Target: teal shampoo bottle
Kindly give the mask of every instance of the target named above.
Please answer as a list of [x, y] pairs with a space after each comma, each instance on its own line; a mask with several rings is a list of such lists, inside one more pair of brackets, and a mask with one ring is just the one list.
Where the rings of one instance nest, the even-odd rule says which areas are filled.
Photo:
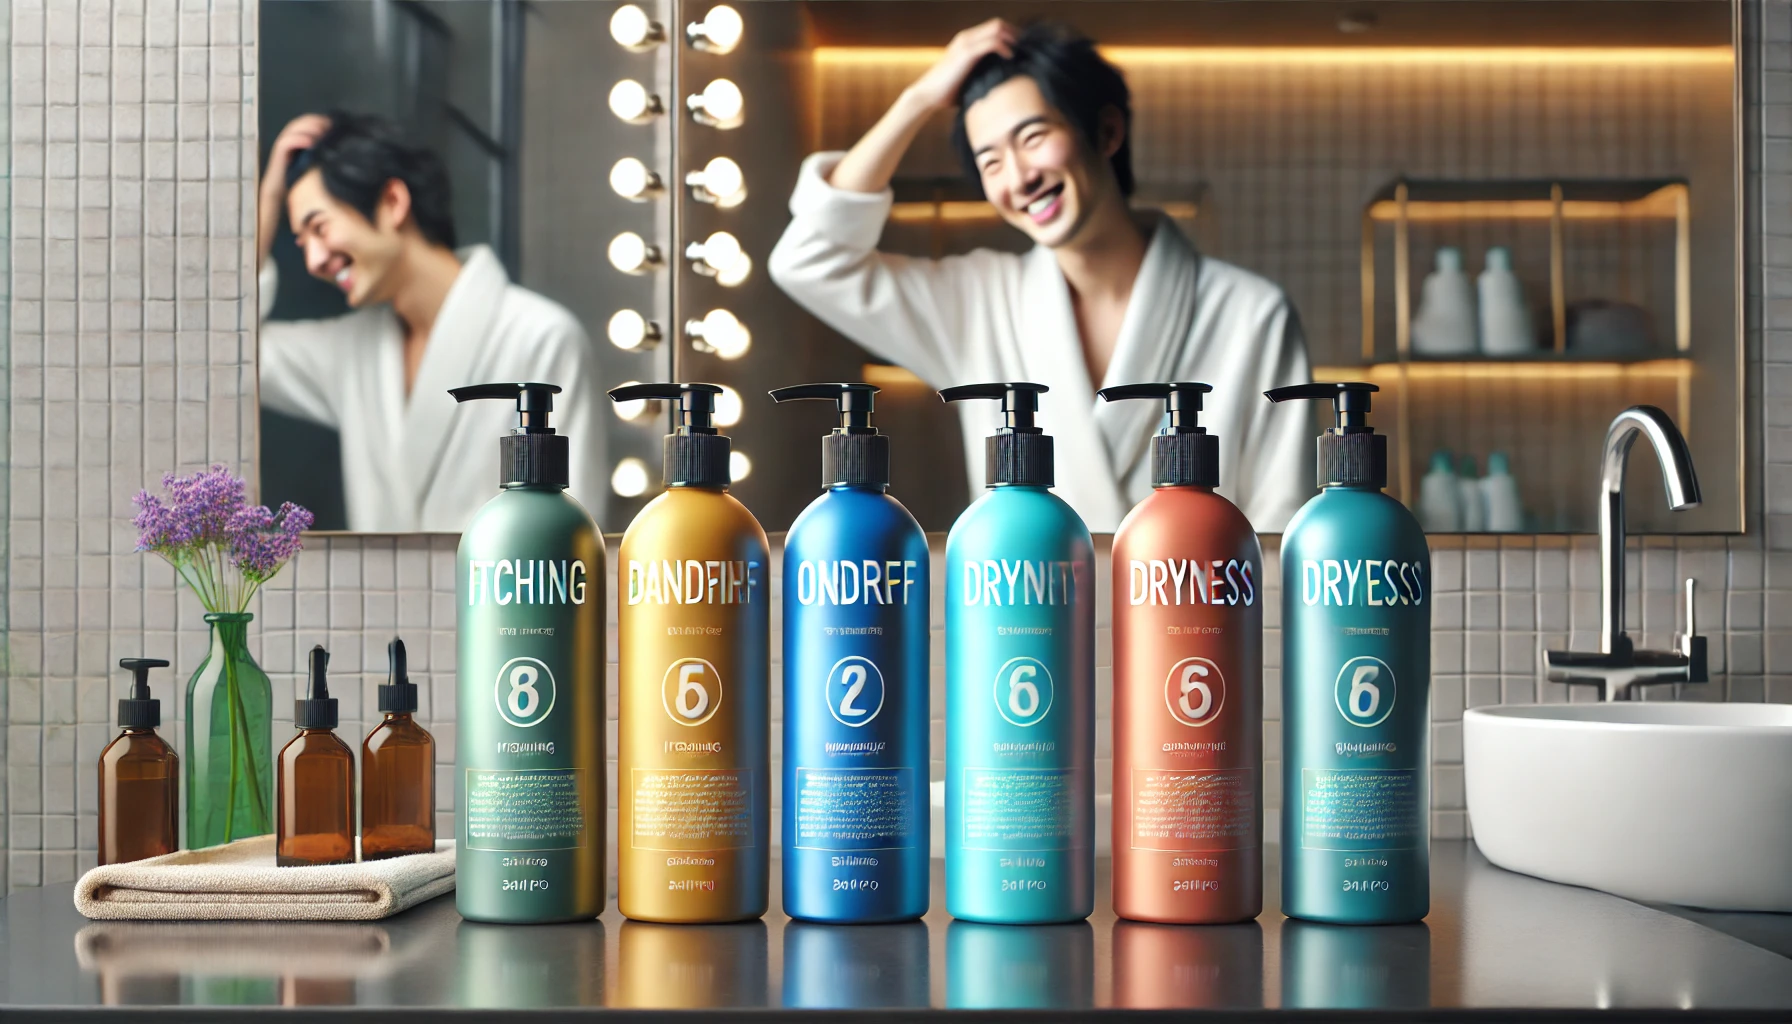
[[1382, 491], [1387, 479], [1386, 439], [1367, 425], [1372, 383], [1317, 383], [1268, 391], [1271, 401], [1318, 400], [1333, 402], [1336, 423], [1318, 439], [1319, 493], [1297, 512], [1284, 531], [1281, 548], [1283, 729], [1282, 894], [1283, 912], [1292, 918], [1344, 924], [1382, 924], [1418, 921], [1429, 908], [1430, 563], [1426, 536], [1408, 508]]
[[1093, 910], [1094, 668], [1094, 556], [1089, 531], [1071, 507], [1049, 490], [1054, 481], [1053, 441], [1035, 423], [1042, 385], [1018, 382], [955, 387], [940, 392], [945, 400], [988, 399], [1001, 401], [1005, 425], [986, 441], [986, 492], [961, 514], [948, 536], [946, 560], [946, 899], [948, 911], [956, 918], [993, 924], [1063, 923], [1086, 918]]
[[477, 513], [461, 535], [457, 564], [456, 905], [462, 917], [476, 922], [533, 923], [590, 919], [602, 912], [605, 896], [605, 569], [602, 538], [590, 514], [565, 492], [569, 477], [569, 440], [548, 426], [556, 385], [505, 383], [453, 389], [456, 400], [501, 399], [517, 403], [520, 424], [500, 442], [500, 492]]

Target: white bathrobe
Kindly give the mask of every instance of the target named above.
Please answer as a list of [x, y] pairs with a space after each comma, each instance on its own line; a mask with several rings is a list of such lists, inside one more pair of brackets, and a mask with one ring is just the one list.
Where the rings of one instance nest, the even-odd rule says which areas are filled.
[[447, 390], [469, 384], [537, 381], [561, 385], [551, 423], [571, 443], [570, 492], [601, 522], [606, 485], [603, 397], [589, 340], [578, 322], [564, 307], [510, 282], [501, 263], [488, 247], [476, 246], [460, 252], [463, 264], [438, 314], [408, 399], [405, 393], [402, 326], [393, 309], [383, 304], [322, 321], [267, 321], [279, 280], [272, 259], [261, 270], [260, 399], [266, 407], [340, 431], [343, 483], [350, 531], [384, 533], [459, 532], [499, 488], [499, 439], [516, 424], [515, 404], [489, 400], [458, 405]]
[[[1051, 250], [1039, 246], [1021, 256], [982, 249], [936, 261], [882, 253], [875, 249], [891, 208], [892, 195], [841, 191], [826, 181], [842, 153], [820, 153], [805, 161], [790, 203], [793, 219], [769, 260], [770, 275], [789, 295], [829, 325], [875, 354], [908, 369], [933, 387], [1021, 379], [1050, 386], [1041, 399], [1041, 425], [1055, 438], [1057, 491], [1095, 532], [1110, 532], [1151, 489], [1150, 439], [1165, 422], [1162, 404], [1142, 401], [1101, 402], [1096, 388], [1126, 383], [1194, 380], [1212, 385], [1200, 422], [1220, 439], [1221, 492], [1239, 505], [1259, 532], [1278, 532], [1314, 489], [1312, 413], [1305, 402], [1275, 407], [1262, 396], [1268, 388], [1310, 380], [1309, 362], [1297, 315], [1280, 289], [1259, 276], [1200, 254], [1169, 218], [1160, 218], [1133, 290], [1105, 380], [1092, 386], [1067, 284]], [[1000, 424], [991, 402], [959, 406], [972, 495], [984, 488], [984, 437]]]

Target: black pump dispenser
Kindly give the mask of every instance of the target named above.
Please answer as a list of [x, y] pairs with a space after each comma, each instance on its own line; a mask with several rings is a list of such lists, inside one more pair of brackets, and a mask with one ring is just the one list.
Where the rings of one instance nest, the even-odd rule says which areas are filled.
[[418, 707], [418, 687], [408, 679], [406, 649], [402, 640], [396, 637], [388, 643], [389, 677], [387, 683], [378, 687], [378, 708], [381, 713], [414, 713]]
[[117, 706], [118, 725], [123, 728], [157, 728], [160, 723], [160, 701], [151, 697], [148, 681], [149, 669], [168, 667], [170, 663], [166, 660], [145, 658], [123, 658], [118, 663], [120, 667], [132, 672], [134, 677], [129, 696], [118, 701]]
[[1317, 382], [1273, 389], [1264, 394], [1273, 402], [1296, 400], [1330, 401], [1334, 407], [1335, 424], [1318, 438], [1318, 487], [1334, 486], [1384, 488], [1387, 482], [1387, 437], [1374, 432], [1365, 420], [1371, 406], [1371, 393], [1379, 391], [1378, 385], [1362, 382]]
[[1197, 422], [1203, 403], [1202, 395], [1211, 392], [1211, 385], [1195, 382], [1124, 384], [1096, 392], [1104, 400], [1154, 399], [1164, 401], [1170, 424], [1152, 439], [1152, 487], [1180, 486], [1217, 487], [1219, 482], [1219, 444], [1217, 436], [1209, 434]]
[[840, 424], [829, 434], [823, 437], [823, 487], [848, 486], [886, 489], [888, 485], [890, 458], [888, 437], [879, 433], [871, 423], [875, 397], [880, 389], [873, 385], [861, 383], [818, 383], [785, 387], [768, 392], [774, 401], [815, 400], [831, 401], [836, 404]]
[[307, 696], [294, 700], [294, 726], [300, 729], [336, 729], [339, 719], [337, 699], [330, 696], [327, 683], [327, 667], [330, 656], [324, 646], [318, 645], [310, 651]]
[[997, 400], [1001, 402], [1005, 425], [986, 439], [986, 486], [1009, 484], [1046, 487], [1055, 485], [1053, 439], [1034, 423], [1039, 405], [1039, 395], [1049, 390], [1046, 386], [1027, 381], [965, 385], [943, 389], [939, 393], [945, 402], [973, 399]]
[[716, 396], [722, 393], [721, 386], [705, 383], [667, 383], [628, 384], [608, 391], [609, 397], [616, 402], [658, 400], [677, 403], [677, 420], [673, 432], [664, 437], [662, 479], [665, 487], [682, 486], [726, 490], [731, 482], [730, 461], [731, 443], [727, 437], [719, 434], [713, 422]]
[[569, 438], [556, 433], [549, 425], [554, 395], [561, 392], [560, 386], [540, 383], [491, 383], [450, 389], [449, 393], [459, 402], [486, 399], [512, 400], [517, 404], [518, 425], [500, 441], [500, 483], [501, 487], [534, 486], [567, 487], [569, 482]]

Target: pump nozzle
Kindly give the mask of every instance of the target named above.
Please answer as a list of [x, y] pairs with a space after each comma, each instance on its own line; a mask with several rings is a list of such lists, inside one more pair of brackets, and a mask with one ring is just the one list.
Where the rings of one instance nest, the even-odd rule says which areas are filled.
[[726, 490], [731, 480], [729, 465], [730, 445], [728, 438], [719, 434], [714, 422], [715, 399], [723, 390], [715, 384], [660, 382], [627, 385], [611, 389], [607, 394], [615, 402], [658, 400], [677, 403], [677, 418], [673, 432], [664, 438], [662, 479], [665, 487], [690, 486]]
[[1384, 488], [1387, 481], [1386, 437], [1375, 433], [1366, 420], [1371, 404], [1371, 394], [1380, 390], [1376, 384], [1363, 382], [1316, 382], [1273, 389], [1264, 394], [1270, 401], [1279, 403], [1294, 400], [1329, 401], [1333, 404], [1334, 424], [1318, 439], [1318, 483], [1320, 487], [1341, 486]]
[[1197, 381], [1121, 385], [1102, 389], [1096, 393], [1106, 401], [1148, 399], [1164, 401], [1170, 423], [1152, 441], [1152, 483], [1154, 487], [1175, 486], [1217, 487], [1219, 482], [1219, 438], [1209, 434], [1197, 422], [1203, 403], [1202, 395], [1212, 392], [1211, 386]]
[[381, 713], [411, 713], [416, 711], [418, 706], [418, 687], [408, 680], [406, 649], [402, 639], [395, 637], [388, 643], [389, 675], [387, 683], [378, 687], [378, 705]]
[[330, 696], [327, 681], [327, 667], [330, 655], [322, 645], [316, 645], [310, 652], [306, 697], [294, 700], [294, 725], [301, 729], [335, 729], [339, 720], [337, 699]]
[[1007, 382], [957, 386], [941, 390], [939, 394], [946, 403], [974, 399], [997, 400], [1001, 402], [1004, 422], [996, 434], [986, 439], [986, 487], [1008, 484], [1049, 487], [1054, 483], [1054, 443], [1036, 424], [1040, 395], [1049, 390], [1046, 386], [1028, 382]]
[[850, 486], [885, 488], [889, 481], [889, 440], [870, 424], [876, 396], [880, 388], [866, 383], [816, 383], [775, 389], [768, 394], [778, 403], [800, 400], [822, 400], [836, 403], [838, 426], [823, 438], [823, 487]]
[[559, 386], [545, 383], [490, 383], [449, 389], [449, 393], [460, 403], [476, 400], [507, 400], [516, 402], [518, 422], [509, 435], [500, 439], [501, 487], [524, 485], [566, 487], [569, 482], [569, 440], [557, 434], [549, 424], [554, 395], [562, 391]]
[[168, 667], [171, 663], [163, 659], [140, 658], [122, 658], [118, 666], [134, 673], [129, 696], [118, 701], [118, 725], [124, 728], [154, 728], [160, 725], [160, 701], [152, 698], [147, 676], [151, 669]]

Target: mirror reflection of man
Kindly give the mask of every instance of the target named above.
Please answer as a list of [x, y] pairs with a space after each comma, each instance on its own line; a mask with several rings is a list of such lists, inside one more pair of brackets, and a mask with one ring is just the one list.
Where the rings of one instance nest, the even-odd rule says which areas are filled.
[[[1311, 432], [1304, 414], [1263, 400], [1265, 389], [1309, 380], [1308, 357], [1298, 317], [1280, 288], [1259, 276], [1200, 254], [1167, 216], [1136, 217], [1127, 205], [1132, 188], [1129, 92], [1121, 72], [1101, 57], [1091, 41], [1062, 26], [1044, 24], [1022, 29], [994, 20], [957, 34], [941, 59], [909, 87], [848, 153], [819, 153], [806, 160], [790, 203], [793, 219], [769, 261], [770, 274], [789, 295], [843, 334], [937, 387], [982, 381], [1031, 380], [1052, 388], [1042, 399], [1044, 428], [1056, 436], [1058, 491], [1095, 531], [1110, 531], [1150, 489], [1149, 440], [1161, 424], [1162, 410], [1144, 402], [1100, 403], [1096, 388], [1145, 381], [1199, 380], [1214, 386], [1201, 421], [1221, 442], [1221, 491], [1238, 503], [1259, 531], [1278, 532], [1313, 489]], [[935, 112], [956, 107], [953, 142], [998, 215], [1037, 243], [1023, 256], [981, 249], [937, 261], [877, 252], [875, 248], [893, 203], [889, 185], [912, 140]], [[973, 494], [981, 492], [987, 412], [967, 406], [961, 410]]]
[[[456, 250], [447, 172], [438, 155], [407, 140], [397, 126], [377, 118], [336, 113], [301, 116], [287, 125], [272, 146], [259, 197], [260, 308], [259, 377], [263, 405], [340, 431], [348, 529], [363, 532], [459, 532], [496, 490], [497, 439], [515, 424], [515, 410], [498, 403], [457, 404], [446, 390], [474, 383], [540, 381], [561, 385], [552, 425], [571, 438], [571, 493], [595, 516], [602, 515], [605, 481], [600, 383], [587, 335], [566, 308], [510, 282], [496, 255], [483, 244]], [[269, 252], [282, 214], [287, 217], [310, 274], [340, 288], [352, 313], [322, 320], [268, 321], [279, 279]]]

